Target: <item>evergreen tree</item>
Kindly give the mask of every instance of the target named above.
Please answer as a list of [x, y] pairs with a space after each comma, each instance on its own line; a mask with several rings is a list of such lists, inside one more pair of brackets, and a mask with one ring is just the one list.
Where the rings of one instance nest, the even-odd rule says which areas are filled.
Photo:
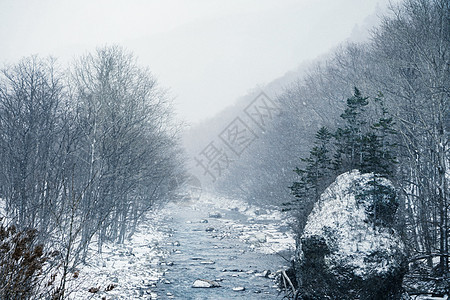
[[369, 104], [368, 97], [363, 97], [359, 89], [355, 87], [353, 96], [347, 99], [347, 107], [341, 117], [346, 123], [344, 128], [338, 128], [334, 135], [336, 142], [336, 149], [335, 160], [333, 163], [335, 170], [340, 172], [350, 170], [356, 168], [360, 169], [363, 159], [363, 151], [362, 151], [364, 140], [364, 127], [367, 122], [365, 113], [366, 107]]
[[326, 185], [326, 182], [329, 177], [331, 169], [331, 160], [329, 157], [329, 144], [332, 136], [327, 127], [321, 127], [316, 134], [315, 138], [314, 147], [310, 150], [310, 154], [308, 158], [302, 158], [301, 161], [307, 164], [306, 165], [305, 169], [296, 168], [294, 171], [300, 176], [298, 181], [294, 183], [291, 189], [296, 197], [301, 198], [305, 195], [310, 195], [310, 191], [314, 191], [315, 198], [317, 199]]
[[[295, 197], [299, 199], [299, 211], [302, 216], [299, 218], [300, 232], [315, 202], [323, 191], [333, 180], [339, 174], [356, 168], [365, 173], [375, 173], [366, 192], [371, 196], [373, 203], [370, 208], [370, 213], [373, 217], [374, 223], [392, 224], [393, 220], [387, 214], [396, 209], [395, 199], [387, 197], [387, 193], [379, 183], [381, 177], [387, 177], [393, 175], [396, 161], [396, 145], [394, 141], [395, 130], [393, 129], [394, 123], [385, 106], [381, 94], [374, 98], [373, 104], [378, 111], [379, 119], [374, 123], [370, 121], [366, 111], [369, 104], [368, 97], [364, 97], [356, 87], [353, 96], [347, 100], [347, 107], [340, 117], [346, 121], [344, 128], [339, 128], [332, 135], [327, 128], [322, 126], [316, 134], [314, 144], [307, 158], [300, 159], [304, 165], [303, 169], [297, 167], [295, 171], [299, 177], [290, 188]], [[333, 137], [335, 147], [334, 160], [330, 159], [330, 142]]]
[[329, 156], [329, 145], [332, 135], [326, 127], [321, 127], [316, 134], [315, 139], [314, 146], [310, 151], [309, 158], [301, 158], [301, 161], [306, 164], [305, 169], [301, 169], [297, 167], [294, 171], [299, 175], [298, 181], [294, 182], [290, 188], [295, 197], [299, 199], [299, 207], [298, 209], [303, 218], [299, 218], [299, 225], [301, 229], [306, 223], [306, 218], [312, 209], [313, 205], [323, 191], [330, 182], [331, 176], [331, 160]]
[[[289, 187], [292, 193], [296, 198], [301, 199], [305, 199], [308, 194], [308, 185], [306, 173], [306, 170], [295, 167], [294, 171], [299, 177], [297, 181], [293, 182], [293, 185]], [[301, 160], [304, 161], [303, 157]]]
[[396, 143], [392, 141], [396, 132], [393, 128], [394, 124], [392, 117], [389, 116], [388, 111], [384, 105], [383, 96], [381, 93], [374, 99], [374, 103], [381, 109], [381, 115], [378, 121], [370, 126], [370, 130], [363, 138], [363, 159], [361, 167], [361, 171], [365, 173], [374, 172], [373, 178], [369, 182], [370, 187], [369, 192], [371, 194], [373, 203], [369, 208], [370, 214], [373, 218], [373, 224], [392, 225], [394, 221], [393, 217], [398, 205], [398, 201], [395, 197], [395, 193], [379, 183], [379, 177], [385, 177], [392, 176], [395, 168], [396, 160]]
[[331, 160], [329, 157], [329, 143], [332, 136], [327, 127], [321, 127], [316, 134], [315, 138], [316, 138], [313, 149], [311, 149], [309, 158], [307, 160], [307, 165], [306, 169], [307, 173], [307, 177], [310, 188], [314, 191], [315, 199], [319, 198], [320, 194], [325, 188], [328, 182], [331, 168]]
[[396, 157], [397, 145], [394, 140], [396, 133], [394, 126], [395, 124], [392, 117], [390, 117], [383, 100], [383, 95], [380, 93], [373, 101], [381, 108], [381, 115], [377, 123], [371, 124], [371, 131], [365, 135], [363, 141], [364, 141], [363, 156], [364, 158], [361, 171], [366, 172], [373, 172], [381, 176], [392, 176], [397, 162]]

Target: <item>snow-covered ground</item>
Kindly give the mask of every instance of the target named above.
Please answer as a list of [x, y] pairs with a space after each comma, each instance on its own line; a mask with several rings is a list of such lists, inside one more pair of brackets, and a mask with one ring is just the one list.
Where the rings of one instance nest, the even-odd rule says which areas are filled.
[[423, 295], [411, 296], [411, 299], [414, 300], [447, 300], [449, 299], [448, 295], [442, 296], [444, 297], [440, 297], [432, 296], [431, 294], [429, 295]]
[[[163, 274], [170, 269], [170, 256], [176, 251], [180, 251], [173, 247], [177, 242], [172, 240], [171, 219], [178, 218], [180, 213], [185, 215], [187, 223], [201, 221], [189, 217], [189, 210], [199, 213], [206, 219], [212, 214], [220, 211], [221, 218], [209, 218], [210, 222], [216, 221], [215, 230], [209, 234], [216, 242], [216, 247], [219, 248], [223, 239], [234, 239], [240, 241], [245, 248], [239, 251], [255, 251], [255, 253], [273, 254], [285, 250], [293, 250], [295, 246], [293, 236], [289, 229], [284, 215], [274, 209], [264, 209], [250, 205], [243, 201], [218, 197], [211, 195], [203, 195], [201, 199], [195, 202], [191, 201], [177, 204], [171, 203], [161, 210], [149, 213], [147, 217], [148, 221], [140, 225], [137, 233], [122, 245], [106, 244], [101, 255], [96, 253], [95, 245], [91, 248], [88, 264], [80, 268], [77, 278], [71, 278], [68, 289], [71, 299], [125, 299], [145, 299], [164, 298], [168, 295], [158, 295], [155, 291], [157, 285], [168, 283]], [[196, 241], [196, 235], [195, 230], [189, 240]], [[214, 253], [210, 259], [214, 260]]]
[[[159, 245], [166, 239], [167, 235], [160, 230], [157, 226], [159, 221], [159, 212], [150, 212], [147, 217], [148, 221], [140, 225], [138, 231], [130, 240], [126, 240], [124, 244], [120, 245], [116, 244], [105, 244], [101, 255], [96, 252], [95, 244], [90, 250], [90, 255], [87, 264], [80, 267], [77, 278], [71, 278], [68, 289], [70, 293], [70, 299], [89, 299], [87, 298], [100, 299], [106, 296], [106, 299], [134, 299], [142, 297], [145, 294], [151, 297], [151, 289], [163, 274], [159, 264], [164, 260], [165, 253], [161, 249]], [[98, 290], [96, 293], [91, 292]]]

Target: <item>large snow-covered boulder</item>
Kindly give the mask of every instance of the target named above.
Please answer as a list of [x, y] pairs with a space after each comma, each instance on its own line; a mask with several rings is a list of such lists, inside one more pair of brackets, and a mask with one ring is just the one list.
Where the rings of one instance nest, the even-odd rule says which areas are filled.
[[361, 174], [356, 170], [341, 175], [325, 190], [309, 216], [303, 233], [300, 240], [299, 265], [297, 274], [300, 286], [301, 295], [302, 299], [400, 299], [402, 292], [401, 284], [407, 267], [404, 245], [392, 225], [397, 206], [397, 202], [395, 190], [391, 182], [386, 179], [376, 177], [372, 174]]

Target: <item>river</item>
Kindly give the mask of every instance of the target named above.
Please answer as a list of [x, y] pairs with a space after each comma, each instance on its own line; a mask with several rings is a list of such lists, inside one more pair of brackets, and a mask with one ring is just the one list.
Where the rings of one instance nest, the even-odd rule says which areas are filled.
[[[162, 264], [164, 275], [152, 290], [161, 299], [282, 299], [283, 295], [278, 288], [274, 279], [276, 270], [287, 268], [293, 241], [289, 228], [283, 220], [283, 215], [272, 210], [262, 209], [256, 210], [240, 201], [232, 203], [225, 203], [226, 199], [209, 199], [209, 201], [188, 201], [168, 204], [164, 210], [165, 216], [162, 220], [160, 227], [168, 236], [162, 247], [166, 254], [165, 260]], [[195, 279], [203, 279], [216, 281], [221, 286], [213, 288], [192, 288]]]

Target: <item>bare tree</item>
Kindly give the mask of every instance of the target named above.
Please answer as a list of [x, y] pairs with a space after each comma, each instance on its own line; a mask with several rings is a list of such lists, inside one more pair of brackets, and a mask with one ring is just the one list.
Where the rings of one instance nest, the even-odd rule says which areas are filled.
[[178, 159], [173, 150], [178, 146], [174, 142], [175, 136], [171, 136], [170, 109], [166, 96], [158, 87], [155, 80], [148, 71], [137, 66], [135, 57], [118, 47], [99, 48], [94, 54], [89, 54], [81, 58], [73, 68], [73, 80], [76, 91], [74, 98], [80, 113], [80, 120], [83, 133], [82, 146], [78, 155], [83, 163], [78, 168], [78, 178], [86, 180], [97, 174], [89, 190], [82, 199], [82, 205], [87, 209], [96, 211], [97, 215], [91, 222], [86, 224], [85, 234], [88, 238], [92, 228], [100, 229], [99, 252], [104, 239], [123, 242], [129, 225], [138, 222], [132, 218], [138, 218], [151, 207], [153, 201], [162, 199], [157, 193], [166, 183], [174, 170]]
[[64, 175], [64, 169], [59, 167], [66, 160], [67, 142], [65, 116], [63, 111], [64, 87], [61, 77], [55, 69], [55, 60], [32, 57], [24, 59], [16, 65], [3, 69], [0, 80], [0, 121], [1, 133], [0, 137], [1, 175], [2, 196], [6, 201], [8, 215], [14, 218], [17, 224], [37, 228], [42, 232], [49, 231], [49, 210], [52, 206], [58, 200]]
[[[397, 119], [403, 139], [404, 150], [405, 174], [404, 189], [409, 198], [408, 202], [414, 205], [408, 210], [417, 210], [416, 221], [424, 249], [429, 254], [433, 253], [437, 240], [440, 257], [440, 270], [444, 273], [448, 272], [448, 174], [449, 148], [448, 142], [450, 79], [449, 61], [450, 57], [450, 22], [448, 1], [435, 0], [431, 1], [419, 0], [408, 0], [398, 6], [391, 9], [392, 15], [385, 18], [383, 24], [374, 35], [373, 49], [381, 71], [376, 80], [395, 100], [393, 106], [397, 111]], [[438, 235], [433, 237], [435, 230], [439, 231]], [[435, 207], [439, 213], [432, 213]]]

